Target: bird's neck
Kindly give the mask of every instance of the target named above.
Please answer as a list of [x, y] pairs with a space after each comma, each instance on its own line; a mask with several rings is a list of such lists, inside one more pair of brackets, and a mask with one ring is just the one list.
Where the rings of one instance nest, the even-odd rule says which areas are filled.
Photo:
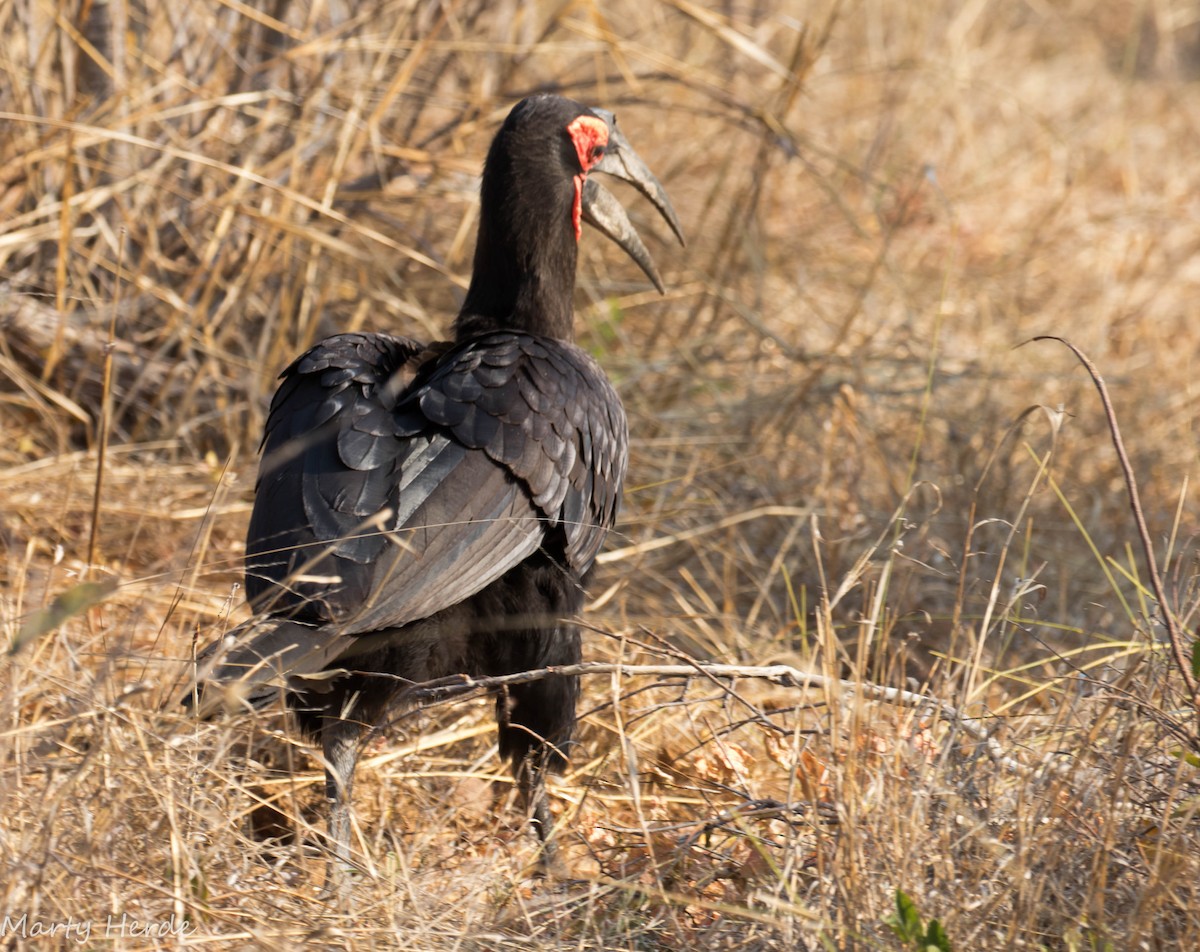
[[553, 233], [546, 234], [541, 241], [523, 242], [507, 237], [489, 241], [482, 226], [471, 281], [461, 310], [455, 322], [455, 337], [459, 340], [500, 329], [516, 330], [567, 340], [573, 339], [573, 300], [577, 247], [573, 233], [551, 241]]
[[484, 181], [480, 222], [470, 286], [453, 327], [456, 340], [464, 340], [493, 330], [510, 329], [566, 340], [573, 340], [573, 300], [578, 247], [572, 215], [573, 189], [570, 182], [548, 190], [541, 181], [520, 181], [518, 175], [496, 175], [497, 168], [488, 168]]

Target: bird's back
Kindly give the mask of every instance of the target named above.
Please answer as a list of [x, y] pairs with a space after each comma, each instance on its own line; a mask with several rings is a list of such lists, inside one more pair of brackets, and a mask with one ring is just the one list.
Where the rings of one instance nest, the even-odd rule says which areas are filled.
[[426, 348], [410, 340], [379, 335], [346, 334], [321, 342], [287, 368], [272, 405], [247, 543], [247, 593], [256, 610], [334, 626], [342, 634], [360, 634], [407, 625], [469, 599], [538, 551], [577, 581], [588, 571], [616, 515], [627, 458], [626, 422], [619, 398], [596, 363], [574, 344], [520, 332], [498, 331], [455, 345]]

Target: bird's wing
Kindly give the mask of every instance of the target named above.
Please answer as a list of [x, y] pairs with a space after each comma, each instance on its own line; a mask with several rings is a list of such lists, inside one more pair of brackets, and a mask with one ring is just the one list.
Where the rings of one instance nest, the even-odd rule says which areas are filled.
[[564, 538], [555, 548], [579, 575], [589, 567], [615, 514], [624, 470], [626, 443], [624, 413], [595, 362], [572, 346], [523, 334], [497, 333], [432, 357], [411, 341], [374, 335], [344, 335], [322, 342], [287, 369], [271, 408], [247, 546], [247, 592], [255, 609], [335, 625], [343, 633], [356, 634], [405, 625], [463, 601], [533, 554], [560, 525]]
[[620, 401], [597, 364], [574, 345], [514, 332], [494, 332], [454, 348], [416, 380], [393, 413], [398, 440], [407, 448], [401, 461], [397, 516], [391, 536], [398, 546], [393, 558], [379, 560], [369, 600], [343, 630], [365, 632], [405, 624], [463, 601], [541, 548], [578, 577], [589, 569], [617, 512], [627, 456], [626, 422]]
[[371, 334], [344, 334], [322, 341], [286, 368], [272, 402], [262, 446], [262, 457], [247, 538], [246, 575], [247, 598], [256, 610], [320, 622], [343, 617], [367, 596], [370, 581], [363, 569], [387, 549], [388, 542], [381, 533], [380, 514], [395, 505], [398, 461], [402, 448], [395, 439], [389, 411], [397, 395], [411, 383], [424, 348], [411, 340]]
[[597, 362], [573, 344], [517, 332], [499, 331], [480, 337], [445, 356], [431, 380], [397, 409], [402, 431], [418, 430], [425, 419], [447, 430], [462, 446], [481, 451], [523, 483], [536, 507], [549, 524], [562, 527], [567, 568], [582, 576], [590, 567], [616, 517], [627, 463], [628, 443], [626, 419], [620, 400]]

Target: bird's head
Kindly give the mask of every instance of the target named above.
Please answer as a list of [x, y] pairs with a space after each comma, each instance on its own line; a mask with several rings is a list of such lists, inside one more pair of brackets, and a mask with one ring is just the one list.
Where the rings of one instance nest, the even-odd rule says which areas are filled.
[[628, 182], [649, 199], [683, 244], [682, 228], [663, 187], [617, 127], [615, 115], [556, 95], [537, 95], [521, 101], [511, 111], [492, 143], [485, 165], [481, 193], [481, 214], [472, 282], [457, 324], [459, 338], [502, 324], [563, 337], [570, 337], [571, 299], [582, 220], [586, 221], [627, 251], [661, 292], [664, 284], [646, 248], [620, 203], [590, 173], [601, 172]]

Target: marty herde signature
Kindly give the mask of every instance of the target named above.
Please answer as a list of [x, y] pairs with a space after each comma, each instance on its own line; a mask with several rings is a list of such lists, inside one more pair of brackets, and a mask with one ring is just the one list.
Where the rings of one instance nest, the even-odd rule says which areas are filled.
[[169, 918], [154, 920], [142, 920], [124, 913], [117, 915], [110, 914], [103, 919], [77, 919], [73, 916], [56, 920], [33, 918], [25, 913], [18, 916], [6, 914], [0, 922], [0, 938], [16, 935], [24, 939], [55, 938], [87, 943], [95, 936], [99, 938], [125, 937], [132, 938], [165, 938], [169, 936], [186, 937], [195, 931], [195, 927], [188, 919], [177, 919], [173, 913]]

